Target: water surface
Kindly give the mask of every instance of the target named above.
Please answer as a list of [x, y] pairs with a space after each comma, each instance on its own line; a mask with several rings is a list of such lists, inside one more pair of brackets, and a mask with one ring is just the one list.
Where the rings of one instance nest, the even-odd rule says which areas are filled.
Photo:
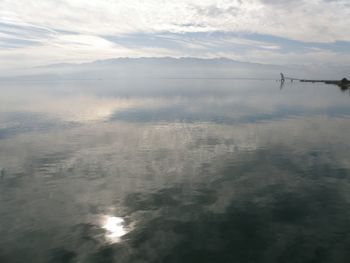
[[125, 79], [110, 81], [99, 80], [50, 82], [30, 81], [0, 83], [0, 262], [12, 263], [71, 262], [280, 262], [350, 262], [350, 249], [350, 98], [348, 90], [342, 91], [337, 86], [303, 83], [285, 84], [282, 88], [276, 81], [263, 81], [223, 79]]

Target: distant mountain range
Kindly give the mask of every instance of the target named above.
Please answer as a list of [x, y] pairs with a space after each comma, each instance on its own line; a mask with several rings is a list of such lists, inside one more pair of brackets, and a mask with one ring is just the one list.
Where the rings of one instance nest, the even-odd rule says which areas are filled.
[[6, 74], [0, 75], [0, 80], [34, 80], [38, 81], [45, 80], [71, 80], [80, 79], [84, 80], [95, 79], [102, 79], [110, 80], [118, 78], [246, 78], [269, 79], [279, 79], [279, 72], [284, 72], [290, 76], [296, 76], [302, 78], [306, 78], [310, 76], [317, 77], [316, 74], [322, 74], [304, 66], [292, 65], [271, 65], [236, 61], [224, 58], [205, 59], [197, 58], [176, 58], [165, 57], [161, 58], [120, 58], [110, 59], [78, 64], [71, 64], [67, 63], [44, 66], [28, 69], [15, 71], [10, 74]]

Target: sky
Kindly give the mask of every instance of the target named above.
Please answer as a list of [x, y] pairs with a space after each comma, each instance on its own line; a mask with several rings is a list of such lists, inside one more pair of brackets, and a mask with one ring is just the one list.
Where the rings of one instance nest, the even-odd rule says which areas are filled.
[[59, 63], [79, 63], [111, 58], [126, 57], [186, 57], [215, 58], [222, 57], [242, 61], [270, 64], [331, 65], [347, 66], [350, 62], [350, 0], [176, 0], [97, 0], [0, 0], [0, 69], [22, 68]]

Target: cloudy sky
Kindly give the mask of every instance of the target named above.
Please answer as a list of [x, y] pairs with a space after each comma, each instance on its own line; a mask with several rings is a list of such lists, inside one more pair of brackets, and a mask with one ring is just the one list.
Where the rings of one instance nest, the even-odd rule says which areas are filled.
[[350, 0], [186, 0], [171, 1], [167, 0], [35, 0], [0, 0], [0, 68], [15, 68], [69, 62], [85, 62], [101, 59], [121, 57], [160, 57], [164, 56], [181, 57], [199, 57], [203, 58], [224, 57], [244, 61], [279, 64], [335, 64], [346, 65], [350, 63]]

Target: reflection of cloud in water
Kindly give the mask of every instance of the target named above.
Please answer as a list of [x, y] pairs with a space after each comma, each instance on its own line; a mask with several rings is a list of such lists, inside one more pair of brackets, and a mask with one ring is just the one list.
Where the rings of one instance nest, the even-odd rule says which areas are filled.
[[[17, 86], [4, 87], [4, 95], [0, 99], [0, 113], [5, 114], [5, 119], [0, 115], [0, 120], [6, 121], [7, 113], [25, 112], [29, 114], [44, 113], [42, 121], [56, 120], [56, 125], [64, 126], [66, 122], [86, 123], [90, 122], [111, 120], [136, 121], [174, 121], [178, 120], [187, 122], [208, 121], [220, 123], [266, 121], [273, 119], [286, 118], [292, 115], [300, 115], [306, 112], [310, 114], [322, 114], [335, 115], [346, 114], [349, 110], [348, 98], [342, 97], [326, 85], [315, 87], [319, 90], [316, 94], [312, 87], [299, 84], [295, 84], [281, 93], [277, 92], [278, 88], [274, 88], [275, 83], [263, 81], [248, 82], [230, 81], [195, 81], [155, 80], [145, 83], [129, 82], [124, 88], [119, 87], [117, 82], [112, 84], [105, 82], [94, 83], [94, 88], [86, 87], [87, 83], [67, 83], [49, 88], [43, 83], [21, 89]], [[109, 88], [111, 94], [98, 95]], [[26, 123], [24, 123], [23, 131], [25, 131]], [[195, 95], [190, 93], [196, 91]]]
[[[170, 262], [188, 260], [205, 262], [206, 257], [199, 258], [195, 255], [203, 255], [223, 261], [230, 255], [237, 260], [260, 260], [253, 256], [267, 257], [266, 261], [284, 262], [289, 258], [288, 251], [296, 251], [295, 257], [313, 259], [313, 253], [324, 255], [325, 247], [330, 246], [333, 234], [348, 229], [347, 203], [349, 188], [348, 130], [350, 124], [343, 119], [316, 117], [240, 126], [216, 125], [207, 123], [158, 125], [148, 126], [138, 124], [112, 123], [85, 128], [81, 127], [56, 133], [37, 136], [23, 135], [13, 140], [0, 140], [0, 147], [5, 150], [0, 155], [7, 173], [0, 185], [2, 198], [15, 201], [16, 205], [0, 207], [0, 212], [9, 212], [22, 220], [16, 226], [25, 229], [40, 228], [38, 236], [17, 233], [11, 226], [15, 218], [2, 219], [13, 240], [43, 240], [41, 245], [43, 249], [53, 246], [61, 246], [61, 235], [74, 239], [66, 244], [66, 253], [61, 249], [59, 255], [71, 255], [91, 257], [91, 262], [97, 262], [103, 258], [119, 258], [121, 262], [131, 262], [134, 257], [149, 262], [154, 262], [161, 258]], [[110, 235], [104, 220], [92, 225], [78, 225], [88, 214], [97, 215], [113, 214], [139, 222], [125, 236], [125, 241], [108, 246], [104, 243], [106, 235]], [[349, 244], [345, 237], [330, 250], [344, 257], [342, 246]], [[111, 227], [115, 226], [116, 233], [123, 233], [113, 218]], [[50, 232], [51, 226], [60, 227], [61, 234]], [[111, 207], [118, 209], [116, 213], [107, 210]], [[12, 247], [9, 243], [5, 248], [11, 252]], [[32, 251], [38, 251], [33, 242]], [[44, 244], [50, 240], [54, 245]], [[132, 256], [127, 252], [136, 251]], [[72, 226], [77, 225], [71, 233]]]
[[[276, 149], [262, 150], [242, 155], [240, 165], [230, 166], [227, 160], [222, 162], [222, 169], [215, 172], [221, 175], [210, 184], [193, 186], [179, 185], [148, 194], [132, 194], [125, 200], [131, 214], [143, 213], [149, 215], [129, 235], [125, 248], [136, 252], [122, 262], [126, 262], [130, 259], [148, 262], [307, 262], [345, 262], [349, 255], [347, 248], [350, 244], [350, 239], [346, 233], [350, 231], [349, 212], [350, 204], [346, 201], [349, 188], [349, 169], [337, 172], [338, 168], [323, 164], [323, 170], [317, 170], [302, 161], [310, 158], [301, 154], [292, 156], [287, 152]], [[298, 158], [300, 162], [294, 162], [293, 158]]]
[[[350, 242], [347, 234], [350, 230], [349, 223], [349, 136], [350, 124], [346, 116], [328, 118], [325, 113], [308, 115], [307, 105], [299, 117], [279, 118], [263, 122], [250, 122], [228, 125], [225, 120], [221, 123], [193, 122], [138, 123], [134, 122], [94, 122], [64, 129], [45, 129], [38, 132], [26, 132], [0, 139], [0, 166], [7, 170], [0, 184], [1, 217], [0, 262], [9, 262], [134, 262], [323, 262], [347, 262]], [[246, 108], [236, 107], [237, 99], [232, 98], [213, 100], [202, 98], [191, 104], [189, 99], [178, 97], [153, 105], [153, 110], [175, 105], [185, 105], [184, 117], [191, 111], [196, 118], [211, 112], [237, 116], [249, 115], [259, 116], [258, 108], [270, 113], [275, 111], [276, 96], [270, 105], [262, 99], [260, 106], [254, 99], [255, 94]], [[145, 108], [142, 104], [129, 106], [135, 110]], [[122, 242], [107, 240], [110, 235]], [[129, 220], [136, 223], [129, 229]], [[237, 97], [244, 102], [249, 97]]]

